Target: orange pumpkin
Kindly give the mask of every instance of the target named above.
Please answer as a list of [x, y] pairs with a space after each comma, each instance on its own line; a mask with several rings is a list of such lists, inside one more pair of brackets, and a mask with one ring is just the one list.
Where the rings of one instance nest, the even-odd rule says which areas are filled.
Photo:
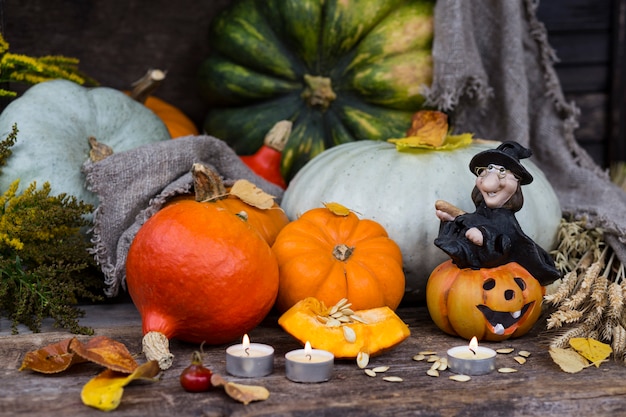
[[[278, 289], [278, 266], [275, 256], [265, 238], [233, 206], [238, 200], [197, 201], [189, 199], [181, 199], [167, 205], [147, 220], [138, 231], [128, 251], [126, 265], [126, 282], [129, 293], [142, 318], [144, 353], [149, 360], [157, 360], [162, 370], [171, 367], [172, 356], [168, 347], [168, 340], [174, 338], [195, 343], [220, 344], [240, 338], [259, 324], [273, 307]], [[194, 166], [194, 177], [203, 178], [204, 169]]]
[[[336, 359], [348, 359], [357, 358], [360, 353], [365, 353], [372, 357], [380, 354], [396, 346], [410, 336], [410, 328], [388, 307], [384, 306], [371, 309], [353, 311], [364, 321], [350, 320], [335, 326], [330, 326], [323, 322], [322, 317], [328, 318], [332, 308], [327, 308], [325, 304], [313, 297], [309, 297], [300, 301], [280, 316], [278, 323], [283, 329], [295, 338], [303, 345], [308, 341], [313, 348], [326, 350], [332, 352]], [[354, 333], [354, 340], [346, 340], [344, 327], [350, 328]]]
[[402, 256], [398, 245], [389, 238], [384, 228], [377, 222], [367, 219], [361, 219], [354, 213], [346, 209], [339, 214], [326, 207], [309, 210], [283, 228], [279, 234], [272, 248], [277, 257], [280, 271], [280, 284], [276, 306], [283, 313], [299, 301], [308, 297], [314, 297], [327, 305], [333, 305], [343, 298], [350, 299], [353, 309], [362, 310], [385, 306], [395, 310], [403, 297], [405, 281], [402, 265]]
[[141, 78], [133, 83], [133, 90], [124, 92], [130, 95], [133, 99], [143, 104], [157, 115], [161, 119], [168, 129], [171, 138], [175, 138], [199, 134], [198, 130], [193, 121], [183, 112], [178, 108], [163, 100], [153, 96], [150, 94], [165, 80], [166, 72], [156, 69], [151, 69]]
[[161, 99], [154, 96], [149, 96], [144, 103], [144, 105], [153, 111], [164, 123], [168, 129], [171, 138], [175, 138], [193, 135], [198, 135], [199, 131], [189, 117], [178, 108]]
[[437, 267], [431, 274], [428, 280], [426, 290], [426, 298], [428, 310], [432, 319], [439, 328], [448, 334], [457, 335], [469, 340], [475, 335], [479, 340], [500, 341], [524, 335], [533, 327], [540, 315], [545, 288], [524, 268], [515, 262], [493, 268], [483, 268], [475, 270], [470, 268], [460, 269], [449, 259]]
[[266, 241], [271, 247], [281, 229], [289, 223], [289, 219], [284, 211], [275, 201], [270, 209], [256, 207], [245, 202], [237, 196], [229, 193], [230, 190], [225, 187], [222, 180], [218, 174], [197, 163], [192, 169], [192, 174], [194, 177], [194, 188], [195, 194], [189, 195], [178, 196], [172, 199], [170, 203], [183, 200], [191, 200], [209, 202], [238, 216], [247, 221]]

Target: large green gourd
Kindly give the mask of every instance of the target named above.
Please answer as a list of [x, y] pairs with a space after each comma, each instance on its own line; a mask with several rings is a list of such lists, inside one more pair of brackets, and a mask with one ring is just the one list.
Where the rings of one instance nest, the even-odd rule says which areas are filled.
[[146, 144], [170, 138], [166, 125], [150, 110], [118, 90], [105, 87], [85, 88], [73, 82], [59, 79], [45, 82], [32, 86], [21, 96], [8, 105], [0, 115], [0, 137], [6, 137], [15, 123], [18, 129], [17, 141], [5, 166], [1, 167], [0, 189], [3, 193], [14, 180], [20, 179], [20, 189], [24, 189], [34, 180], [40, 186], [49, 181], [53, 195], [65, 193], [95, 206], [98, 202], [96, 195], [85, 188], [85, 179], [80, 167], [89, 159], [89, 136], [112, 148], [113, 152], [121, 152]]
[[199, 72], [201, 91], [211, 104], [204, 126], [205, 131], [228, 142], [239, 154], [252, 154], [261, 147], [266, 132], [279, 120], [290, 120], [294, 123], [292, 133], [283, 153], [281, 172], [288, 181], [309, 159], [331, 146], [356, 140], [402, 137], [410, 125], [411, 116], [424, 105], [421, 86], [430, 85], [432, 74], [431, 47], [433, 32], [432, 19], [434, 2], [427, 0], [238, 0], [213, 19], [209, 37], [212, 53], [202, 64]]

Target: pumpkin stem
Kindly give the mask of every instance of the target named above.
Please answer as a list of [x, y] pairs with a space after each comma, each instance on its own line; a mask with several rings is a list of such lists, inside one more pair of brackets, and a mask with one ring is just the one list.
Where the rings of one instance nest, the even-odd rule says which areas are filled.
[[323, 111], [327, 110], [330, 105], [337, 97], [332, 88], [330, 78], [305, 74], [304, 79], [306, 86], [301, 96], [310, 107], [319, 107]]
[[344, 244], [340, 244], [335, 246], [332, 253], [335, 258], [340, 261], [346, 261], [350, 257], [354, 250], [354, 247], [350, 247]]
[[163, 370], [169, 369], [172, 365], [174, 356], [169, 349], [169, 340], [164, 334], [156, 331], [152, 331], [145, 334], [142, 340], [142, 345], [143, 351], [148, 361], [153, 360], [157, 361], [160, 369]]
[[282, 152], [288, 140], [291, 133], [293, 123], [288, 120], [283, 120], [276, 123], [270, 130], [266, 135], [264, 139], [264, 145], [265, 145], [279, 152]]
[[147, 99], [158, 87], [164, 80], [166, 76], [166, 72], [156, 69], [149, 69], [144, 76], [132, 84], [133, 88], [130, 94], [130, 97], [139, 102], [144, 104]]
[[109, 146], [105, 144], [100, 142], [93, 136], [89, 136], [88, 140], [90, 148], [89, 155], [89, 159], [93, 162], [97, 162], [106, 158], [114, 153], [113, 149]]
[[226, 189], [223, 182], [218, 173], [206, 166], [200, 163], [194, 163], [191, 170], [194, 185], [195, 197], [196, 201], [201, 202], [219, 200], [223, 199], [227, 197]]

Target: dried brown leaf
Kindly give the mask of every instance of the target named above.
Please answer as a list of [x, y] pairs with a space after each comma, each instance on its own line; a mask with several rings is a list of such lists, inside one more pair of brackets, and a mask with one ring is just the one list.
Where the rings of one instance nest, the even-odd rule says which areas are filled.
[[588, 361], [578, 353], [572, 349], [568, 349], [552, 347], [549, 350], [550, 355], [555, 363], [565, 372], [570, 373], [575, 373], [579, 372], [588, 366]]
[[229, 193], [237, 197], [249, 205], [253, 206], [260, 209], [269, 209], [273, 207], [275, 202], [273, 196], [265, 192], [249, 181], [241, 179], [236, 181], [231, 188]]
[[235, 400], [240, 402], [246, 405], [254, 401], [262, 401], [268, 399], [270, 395], [269, 390], [262, 386], [254, 385], [245, 385], [226, 381], [223, 377], [217, 374], [213, 374], [211, 377], [211, 383], [216, 387], [222, 387], [226, 393], [228, 395]]

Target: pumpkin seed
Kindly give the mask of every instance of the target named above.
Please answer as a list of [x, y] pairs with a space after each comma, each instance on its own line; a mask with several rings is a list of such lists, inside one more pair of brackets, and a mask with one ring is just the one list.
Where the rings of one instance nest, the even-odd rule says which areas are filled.
[[517, 370], [513, 368], [503, 367], [505, 368], [500, 368], [499, 367], [498, 372], [503, 373], [512, 373], [517, 372]]
[[348, 316], [339, 316], [341, 317], [337, 317], [337, 320], [342, 323], [351, 323], [352, 321], [352, 319]]
[[370, 369], [364, 369], [365, 374], [371, 377], [376, 377], [376, 372]]
[[337, 327], [341, 326], [341, 322], [338, 320], [334, 318], [328, 318], [328, 319], [325, 325], [328, 327]]
[[343, 308], [341, 311], [344, 315], [349, 316], [351, 316], [355, 314], [355, 313], [352, 309], [348, 308]]
[[443, 371], [447, 369], [448, 366], [447, 361], [441, 361], [439, 367], [437, 368], [439, 371]]
[[437, 361], [433, 362], [430, 368], [430, 369], [437, 370], [441, 364], [441, 362], [440, 361]]
[[426, 357], [425, 355], [421, 354], [417, 354], [412, 357], [413, 360], [418, 361], [423, 361]]
[[365, 352], [359, 352], [357, 356], [356, 360], [358, 367], [362, 369], [366, 368], [369, 362], [369, 354]]
[[389, 366], [380, 366], [373, 368], [374, 373], [375, 372], [378, 373], [386, 372], [389, 368]]
[[344, 337], [346, 341], [350, 343], [354, 343], [356, 340], [356, 335], [355, 331], [351, 328], [347, 326], [342, 326], [343, 332]]
[[453, 375], [449, 377], [449, 379], [460, 382], [466, 382], [470, 380], [471, 378], [470, 376], [466, 375], [459, 374], [457, 375]]
[[434, 377], [439, 377], [439, 371], [436, 369], [432, 369], [432, 368], [426, 371], [427, 375]]
[[427, 362], [431, 363], [434, 362], [439, 361], [440, 359], [439, 357], [435, 355], [432, 355], [427, 358]]
[[513, 352], [514, 350], [514, 348], [499, 348], [501, 349], [497, 349], [496, 352], [502, 354], [508, 354]]
[[403, 380], [402, 378], [395, 376], [385, 376], [387, 377], [383, 377], [383, 381], [384, 380], [388, 382], [402, 382]]
[[418, 353], [425, 356], [433, 355], [436, 355], [437, 352], [435, 351], [421, 351], [419, 352]]
[[526, 363], [526, 358], [525, 358], [521, 356], [517, 356], [513, 358], [515, 359], [514, 360], [520, 364], [522, 364]]
[[530, 352], [523, 350], [521, 351], [519, 351], [518, 354], [519, 355], [523, 357], [528, 358], [531, 354]]
[[367, 321], [356, 314], [354, 314], [350, 316], [352, 320], [354, 320], [360, 322], [364, 324], [368, 324], [368, 322]]

